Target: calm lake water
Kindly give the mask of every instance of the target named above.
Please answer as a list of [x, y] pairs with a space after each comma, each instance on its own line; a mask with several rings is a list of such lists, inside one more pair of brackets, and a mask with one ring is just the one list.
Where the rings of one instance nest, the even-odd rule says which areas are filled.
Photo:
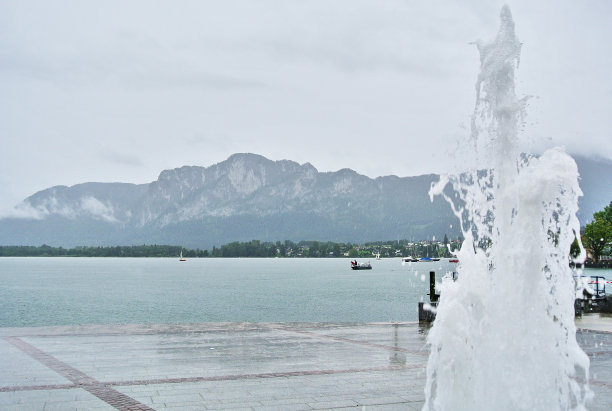
[[222, 322], [352, 322], [413, 321], [417, 319], [417, 302], [428, 298], [428, 272], [436, 271], [438, 280], [445, 272], [454, 270], [455, 265], [444, 262], [402, 264], [400, 259], [372, 260], [373, 270], [354, 271], [349, 268], [349, 259], [192, 259], [179, 263], [176, 259], [94, 258], [0, 258], [0, 327], [96, 324]]

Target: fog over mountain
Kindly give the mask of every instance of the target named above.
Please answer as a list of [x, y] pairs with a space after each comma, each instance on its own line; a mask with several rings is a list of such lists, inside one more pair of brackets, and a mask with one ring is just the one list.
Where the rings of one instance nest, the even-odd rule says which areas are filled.
[[[373, 179], [347, 169], [331, 172], [319, 172], [310, 163], [300, 164], [287, 160], [273, 161], [255, 154], [234, 154], [224, 161], [209, 167], [187, 166], [161, 172], [157, 180], [148, 184], [102, 183], [83, 183], [71, 187], [57, 186], [38, 192], [27, 198], [18, 206], [25, 218], [7, 218], [0, 220], [0, 245], [40, 245], [44, 243], [52, 246], [159, 244], [176, 244], [188, 247], [210, 248], [233, 241], [266, 240], [320, 240], [361, 242], [374, 240], [411, 239], [417, 240], [459, 236], [458, 223], [446, 202], [439, 197], [430, 202], [428, 193], [431, 183], [439, 179], [434, 174], [411, 177], [384, 176]], [[584, 193], [579, 215], [582, 225], [590, 219], [593, 212], [601, 209], [612, 200], [612, 161], [577, 158]]]

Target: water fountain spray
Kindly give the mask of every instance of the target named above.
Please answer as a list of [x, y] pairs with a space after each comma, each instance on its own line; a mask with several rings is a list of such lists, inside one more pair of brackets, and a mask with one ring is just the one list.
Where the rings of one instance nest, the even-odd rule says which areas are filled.
[[538, 157], [520, 154], [518, 138], [525, 111], [525, 99], [519, 99], [515, 92], [515, 71], [519, 64], [521, 44], [516, 37], [510, 9], [505, 5], [501, 11], [500, 30], [492, 42], [477, 42], [481, 64], [476, 86], [476, 102], [471, 124], [470, 147], [474, 153], [474, 169], [444, 177], [430, 189], [430, 196], [441, 195], [448, 201], [461, 224], [464, 240], [456, 256], [460, 259], [457, 281], [443, 281], [435, 322], [428, 336], [431, 351], [427, 368], [425, 410], [526, 410], [583, 409], [591, 394], [588, 384], [589, 359], [576, 342], [574, 319], [575, 284], [568, 260], [570, 246], [580, 229], [576, 215], [580, 193], [576, 162], [561, 149], [553, 148]]

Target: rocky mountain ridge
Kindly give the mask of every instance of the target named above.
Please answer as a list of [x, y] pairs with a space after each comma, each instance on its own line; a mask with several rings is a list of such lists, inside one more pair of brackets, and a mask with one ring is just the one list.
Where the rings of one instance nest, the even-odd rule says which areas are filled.
[[[19, 208], [32, 219], [0, 219], [0, 244], [39, 245], [44, 243], [60, 246], [136, 244], [179, 244], [191, 247], [207, 248], [232, 241], [265, 240], [319, 240], [363, 242], [372, 240], [410, 238], [417, 240], [458, 236], [457, 221], [444, 201], [438, 197], [431, 202], [428, 195], [429, 186], [439, 178], [434, 174], [414, 177], [385, 176], [373, 179], [348, 169], [331, 172], [319, 172], [309, 163], [301, 164], [288, 160], [274, 161], [255, 154], [234, 154], [224, 161], [209, 167], [187, 166], [161, 172], [157, 180], [148, 184], [104, 183], [83, 183], [71, 187], [59, 186], [40, 191], [25, 199]], [[612, 177], [612, 165], [586, 161], [582, 166], [578, 167], [587, 171], [583, 178], [605, 193], [599, 197], [583, 187], [585, 208], [596, 206], [595, 196], [605, 205], [612, 195], [605, 196], [606, 173]], [[604, 172], [602, 187], [601, 178], [592, 176]], [[599, 185], [592, 183], [595, 178]]]

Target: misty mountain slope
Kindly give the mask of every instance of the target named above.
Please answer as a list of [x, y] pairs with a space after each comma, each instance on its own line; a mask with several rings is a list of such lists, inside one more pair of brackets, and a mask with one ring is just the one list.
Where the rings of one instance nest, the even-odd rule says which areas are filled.
[[[386, 176], [372, 179], [349, 169], [321, 173], [308, 163], [301, 165], [290, 160], [273, 161], [256, 154], [234, 154], [224, 161], [209, 167], [187, 166], [161, 172], [157, 180], [149, 184], [99, 183], [83, 183], [72, 187], [58, 186], [43, 190], [25, 199], [19, 208], [33, 215], [31, 219], [0, 219], [0, 244], [40, 245], [44, 243], [59, 246], [137, 244], [179, 244], [189, 247], [207, 248], [233, 241], [266, 240], [320, 240], [362, 242], [366, 241], [408, 238], [417, 240], [458, 236], [458, 223], [445, 201], [439, 198], [430, 201], [428, 194], [431, 184], [439, 178], [434, 174], [411, 177]], [[612, 199], [612, 163], [578, 158], [582, 188], [585, 194], [581, 201], [581, 222], [588, 220], [592, 214]]]
[[145, 191], [147, 185], [138, 185], [122, 183], [83, 183], [71, 187], [63, 186], [56, 186], [38, 192], [24, 200], [20, 207], [23, 211], [29, 211], [35, 216], [42, 218], [49, 216], [62, 216], [70, 219], [87, 218], [101, 219], [108, 222], [123, 223], [131, 219], [130, 209], [135, 208], [135, 204]]

